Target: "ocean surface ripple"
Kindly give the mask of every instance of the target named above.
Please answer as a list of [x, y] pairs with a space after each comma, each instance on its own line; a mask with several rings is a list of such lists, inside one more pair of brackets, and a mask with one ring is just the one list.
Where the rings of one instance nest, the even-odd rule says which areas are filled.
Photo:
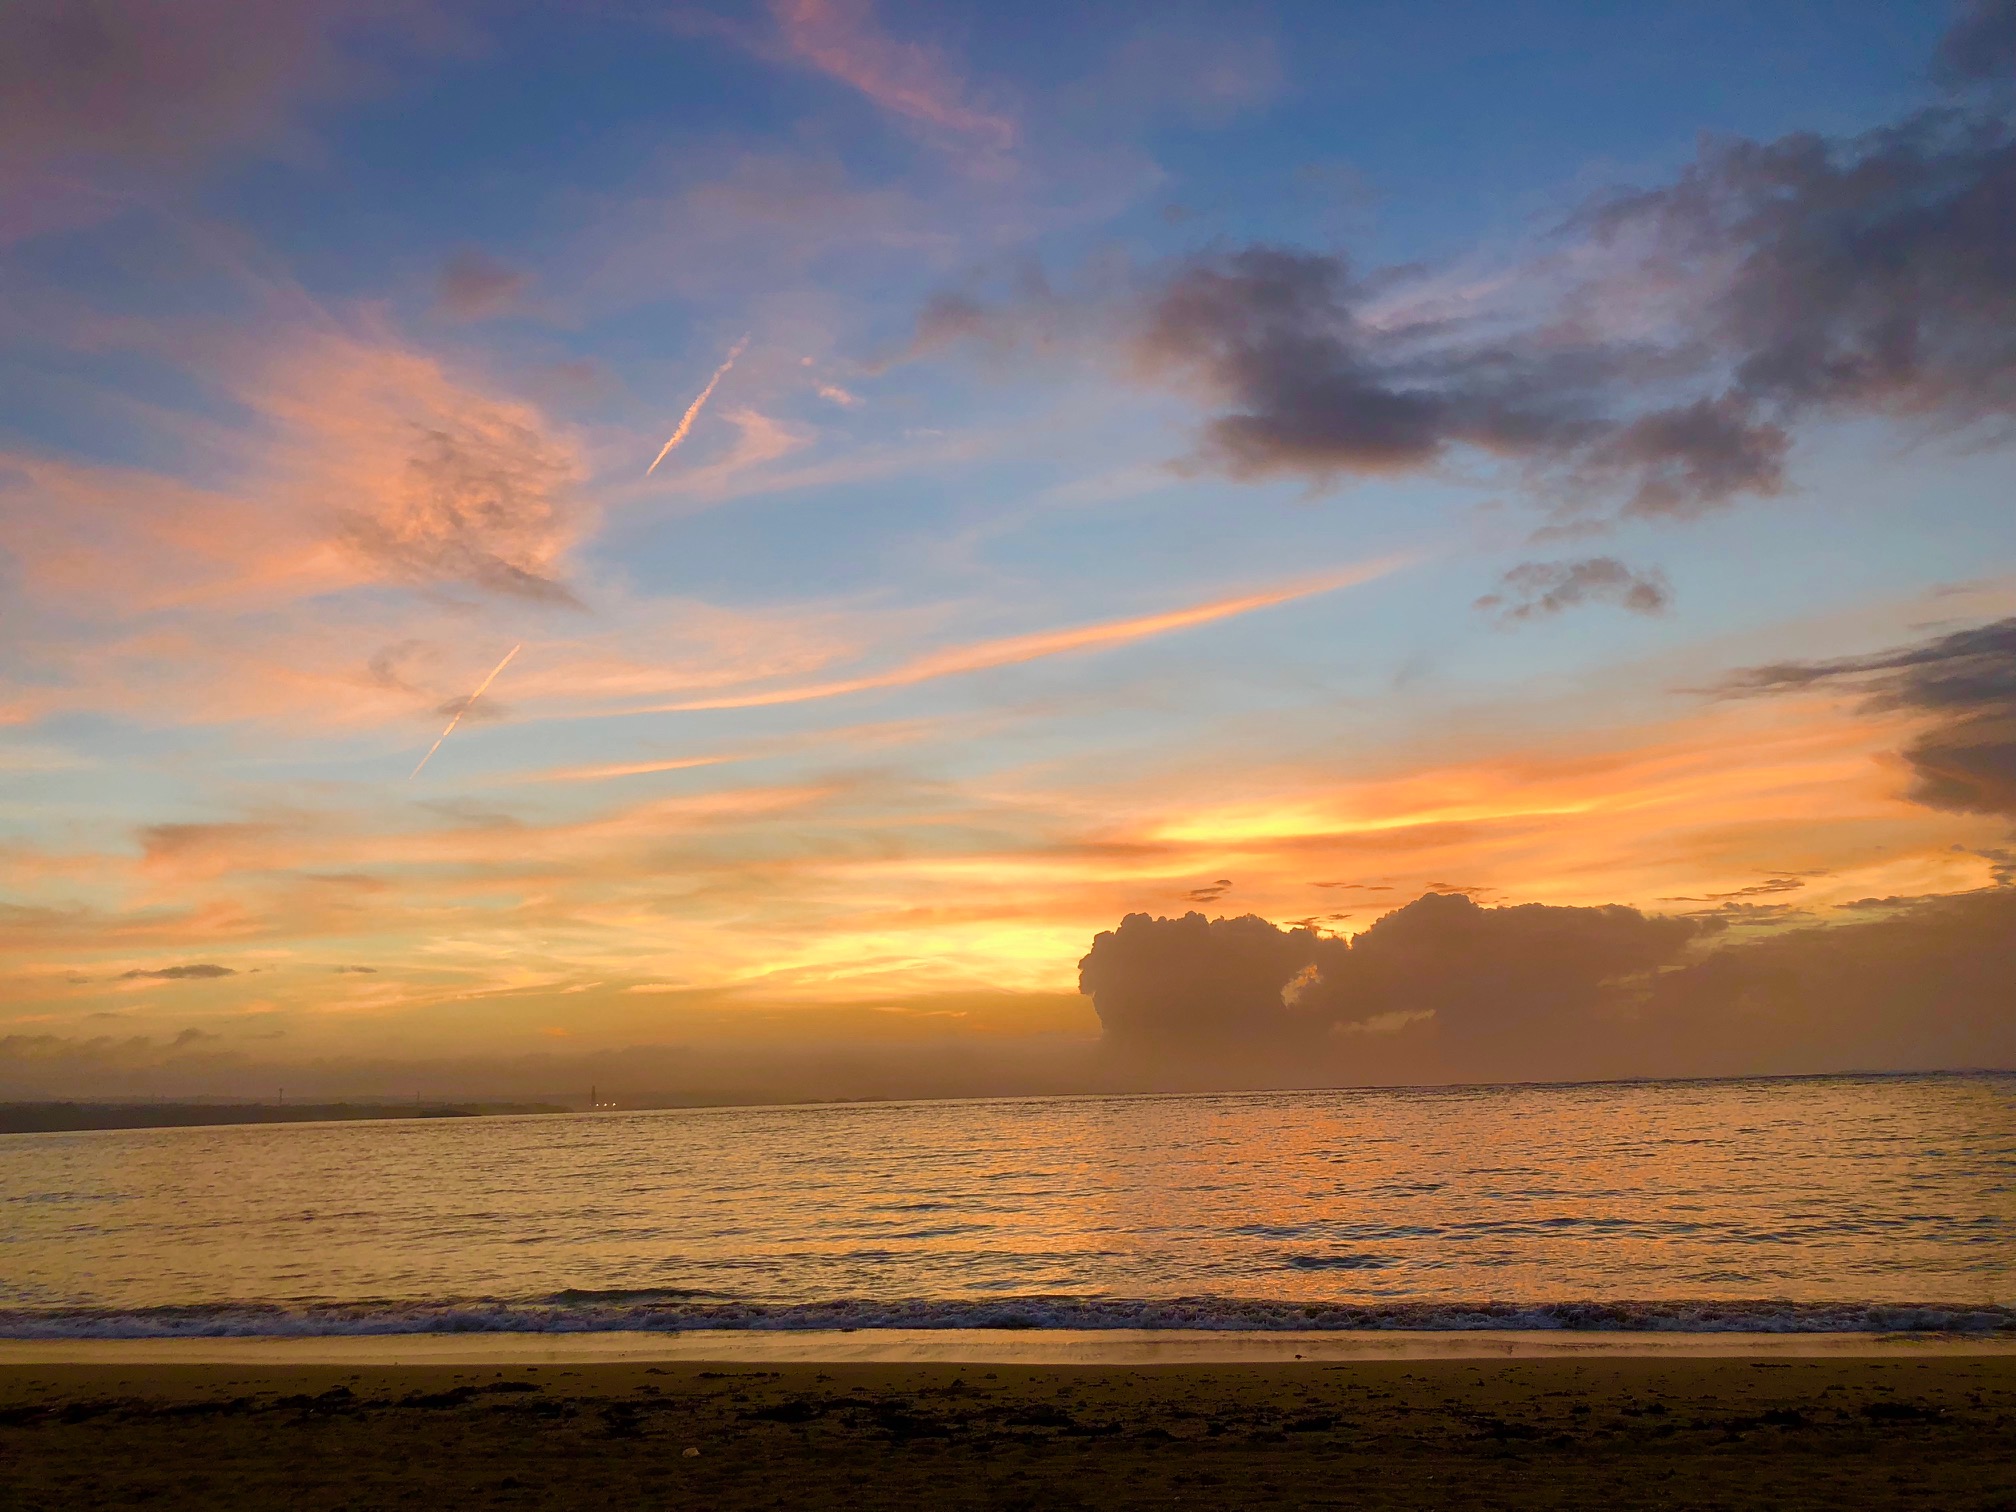
[[2016, 1328], [2016, 1076], [1970, 1075], [977, 1101], [114, 1131], [0, 1137], [0, 1333], [14, 1337], [924, 1327], [1328, 1329], [1511, 1328], [1797, 1331]]

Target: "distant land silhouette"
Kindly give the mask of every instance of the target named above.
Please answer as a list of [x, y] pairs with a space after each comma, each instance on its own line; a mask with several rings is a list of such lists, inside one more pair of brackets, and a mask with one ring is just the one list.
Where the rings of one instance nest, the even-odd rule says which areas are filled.
[[345, 1102], [313, 1104], [24, 1102], [0, 1104], [0, 1134], [194, 1126], [561, 1113], [573, 1110], [557, 1104], [484, 1102], [464, 1103]]

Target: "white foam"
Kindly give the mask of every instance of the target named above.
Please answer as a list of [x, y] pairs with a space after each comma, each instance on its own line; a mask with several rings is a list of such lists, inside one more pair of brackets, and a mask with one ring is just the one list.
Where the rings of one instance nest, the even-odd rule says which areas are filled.
[[233, 1303], [130, 1309], [0, 1309], [0, 1339], [140, 1339], [502, 1334], [561, 1335], [714, 1332], [779, 1333], [851, 1331], [1111, 1331], [1335, 1334], [1395, 1332], [1741, 1334], [1934, 1333], [2016, 1337], [2016, 1307], [1951, 1303], [1806, 1303], [1783, 1301], [1311, 1304], [1231, 1298], [1126, 1299], [1040, 1296], [994, 1300], [837, 1300], [791, 1304], [696, 1298], [677, 1292], [571, 1292], [523, 1301], [486, 1299], [314, 1304]]

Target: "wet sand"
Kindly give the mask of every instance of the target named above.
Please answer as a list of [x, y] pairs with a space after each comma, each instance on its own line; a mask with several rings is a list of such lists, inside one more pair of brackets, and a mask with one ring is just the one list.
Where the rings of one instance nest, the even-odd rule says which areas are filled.
[[0, 1352], [0, 1508], [348, 1508], [787, 1508], [1494, 1507], [2016, 1508], [2016, 1354], [2003, 1347], [1941, 1353], [1932, 1340], [1827, 1352], [1704, 1358], [1674, 1352], [1628, 1355], [1370, 1358], [1203, 1364], [632, 1360], [435, 1364], [261, 1362], [247, 1354], [226, 1363], [35, 1363], [17, 1341]]
[[280, 1368], [303, 1365], [448, 1365], [707, 1362], [764, 1363], [919, 1363], [1059, 1365], [1250, 1364], [1308, 1361], [1634, 1357], [1774, 1359], [2016, 1353], [2016, 1336], [1966, 1334], [1774, 1333], [1578, 1330], [1441, 1330], [1275, 1331], [1150, 1329], [871, 1329], [835, 1330], [690, 1330], [678, 1332], [496, 1332], [133, 1339], [0, 1339], [0, 1369], [12, 1364], [237, 1365]]

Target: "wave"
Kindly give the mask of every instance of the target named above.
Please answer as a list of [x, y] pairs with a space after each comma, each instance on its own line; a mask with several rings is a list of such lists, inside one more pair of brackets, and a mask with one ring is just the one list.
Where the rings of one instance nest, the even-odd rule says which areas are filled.
[[0, 1308], [0, 1337], [19, 1339], [132, 1339], [489, 1333], [679, 1332], [697, 1330], [1017, 1329], [1283, 1331], [1498, 1330], [1795, 1333], [1877, 1332], [2016, 1333], [2016, 1307], [1996, 1305], [1731, 1301], [1311, 1304], [1218, 1298], [1126, 1299], [1038, 1296], [989, 1300], [841, 1300], [789, 1303], [733, 1300], [674, 1290], [614, 1291], [568, 1290], [538, 1299], [284, 1303], [248, 1302], [138, 1308]]

